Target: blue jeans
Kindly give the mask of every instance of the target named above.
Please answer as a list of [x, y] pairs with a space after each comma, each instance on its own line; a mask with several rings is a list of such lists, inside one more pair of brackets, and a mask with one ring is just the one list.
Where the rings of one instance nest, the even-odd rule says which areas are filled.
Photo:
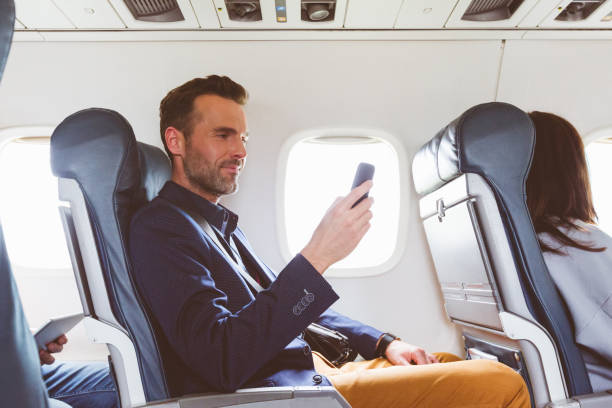
[[115, 385], [110, 375], [108, 364], [100, 362], [85, 362], [81, 363], [71, 362], [55, 362], [54, 364], [41, 366], [41, 373], [50, 398], [60, 400], [74, 408], [118, 408], [119, 404]]

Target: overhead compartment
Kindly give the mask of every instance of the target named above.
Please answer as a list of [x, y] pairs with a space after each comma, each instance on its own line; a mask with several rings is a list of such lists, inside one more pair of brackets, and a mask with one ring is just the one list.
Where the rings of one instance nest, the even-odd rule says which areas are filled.
[[71, 0], [54, 0], [56, 4], [61, 10], [74, 24], [78, 29], [110, 29], [125, 28], [125, 25], [111, 6], [107, 0], [81, 0], [77, 1]]
[[261, 29], [330, 29], [343, 28], [347, 0], [213, 0], [222, 29], [223, 28]]
[[155, 1], [143, 0], [109, 0], [109, 1], [125, 24], [130, 29], [149, 29], [153, 30], [168, 29], [195, 29], [200, 27], [191, 4], [189, 0], [159, 0]]
[[557, 7], [553, 8], [539, 26], [543, 28], [565, 28], [569, 29], [574, 28], [585, 29], [612, 28], [612, 0], [591, 0], [583, 1], [563, 0]]
[[459, 0], [446, 25], [449, 28], [506, 28], [517, 27], [522, 20], [532, 9], [539, 0]]
[[75, 29], [74, 25], [55, 5], [51, 0], [16, 0], [15, 3], [16, 18], [28, 29]]
[[443, 28], [457, 3], [457, 0], [413, 0], [411, 1], [404, 1], [396, 22], [395, 28], [405, 29], [418, 28]]
[[402, 5], [403, 0], [386, 0], [382, 5], [380, 1], [365, 0], [350, 0], [347, 11], [344, 27], [355, 29], [361, 28], [372, 29], [390, 29], [394, 27], [399, 12]]

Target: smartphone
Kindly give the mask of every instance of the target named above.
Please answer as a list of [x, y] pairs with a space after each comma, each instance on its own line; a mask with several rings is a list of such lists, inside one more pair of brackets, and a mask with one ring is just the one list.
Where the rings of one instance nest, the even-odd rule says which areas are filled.
[[84, 318], [82, 313], [77, 314], [74, 314], [51, 319], [34, 334], [35, 341], [39, 350], [46, 349], [46, 344], [50, 343], [61, 335], [69, 331]]
[[[363, 162], [358, 165], [351, 189], [351, 190], [357, 187], [367, 180], [372, 180], [374, 173], [375, 169], [374, 165], [367, 163]], [[368, 197], [368, 193], [366, 193], [358, 199], [351, 207], [352, 208], [359, 204], [363, 200]]]

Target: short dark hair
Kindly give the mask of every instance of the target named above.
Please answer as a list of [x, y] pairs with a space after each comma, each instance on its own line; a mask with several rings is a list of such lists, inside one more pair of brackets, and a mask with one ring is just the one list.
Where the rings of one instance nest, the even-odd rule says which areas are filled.
[[[558, 228], [563, 227], [571, 229], [579, 228], [576, 224], [576, 220], [594, 224], [597, 216], [593, 205], [587, 165], [582, 139], [573, 125], [562, 117], [549, 113], [535, 111], [528, 113], [535, 127], [536, 141], [534, 155], [526, 184], [527, 202], [534, 226], [537, 233], [547, 233], [563, 246], [569, 246], [588, 251], [597, 252], [602, 251], [606, 248], [594, 247], [588, 243], [575, 241]], [[539, 239], [541, 251], [562, 254], [560, 250], [549, 245]]]
[[165, 150], [169, 157], [172, 157], [165, 140], [165, 132], [167, 128], [172, 126], [182, 132], [187, 140], [193, 129], [194, 124], [193, 105], [194, 100], [199, 96], [204, 95], [215, 95], [229, 99], [243, 106], [248, 101], [248, 93], [244, 87], [225, 76], [211, 75], [203, 78], [195, 78], [170, 91], [162, 100], [160, 104], [160, 130], [162, 142]]

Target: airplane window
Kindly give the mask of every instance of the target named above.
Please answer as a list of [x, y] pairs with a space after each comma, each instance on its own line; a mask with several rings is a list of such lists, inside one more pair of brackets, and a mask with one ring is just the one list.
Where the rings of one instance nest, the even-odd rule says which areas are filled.
[[45, 137], [15, 139], [5, 145], [0, 152], [0, 189], [2, 196], [0, 203], [0, 217], [5, 236], [8, 253], [12, 263], [23, 267], [34, 268], [61, 269], [70, 268], [70, 261], [58, 209], [57, 179], [51, 174], [50, 163], [49, 138]]
[[610, 189], [610, 177], [612, 173], [612, 138], [608, 138], [595, 141], [586, 146], [585, 151], [588, 163], [594, 206], [599, 218], [599, 225], [603, 230], [612, 235], [612, 189]]
[[[353, 276], [350, 271], [362, 270], [360, 275], [381, 273], [385, 263], [389, 262], [397, 249], [398, 234], [400, 222], [400, 176], [398, 155], [394, 147], [382, 138], [363, 136], [324, 136], [304, 138], [292, 145], [287, 156], [284, 190], [284, 225], [289, 254], [295, 254], [305, 246], [322, 217], [336, 197], [346, 195], [350, 190], [355, 172], [360, 162], [367, 162], [375, 165], [374, 185], [370, 194], [375, 200], [372, 210], [374, 214], [369, 231], [359, 245], [348, 257], [334, 265], [327, 276]], [[364, 270], [375, 268], [377, 272], [363, 273]]]

